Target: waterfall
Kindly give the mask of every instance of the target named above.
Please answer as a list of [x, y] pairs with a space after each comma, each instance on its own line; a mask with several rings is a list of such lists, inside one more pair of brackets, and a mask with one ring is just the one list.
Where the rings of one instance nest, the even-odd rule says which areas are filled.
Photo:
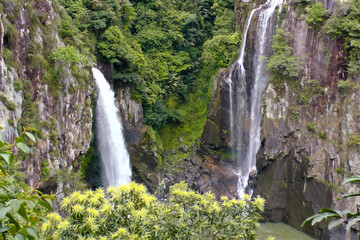
[[121, 184], [125, 184], [131, 182], [131, 172], [129, 160], [129, 155], [126, 148], [122, 130], [122, 125], [118, 117], [118, 110], [115, 105], [115, 100], [114, 93], [111, 89], [109, 84], [101, 72], [97, 68], [92, 68], [94, 79], [95, 77], [98, 94], [98, 97], [96, 107], [96, 138], [102, 164], [102, 181], [104, 186], [117, 186]]
[[[238, 193], [241, 197], [244, 193], [248, 184], [249, 175], [252, 171], [256, 171], [256, 154], [260, 146], [261, 103], [262, 94], [266, 86], [269, 75], [266, 71], [266, 60], [262, 57], [269, 57], [271, 46], [271, 38], [274, 29], [273, 18], [276, 8], [281, 11], [282, 4], [283, 0], [269, 0], [252, 11], [249, 16], [243, 37], [240, 55], [237, 61], [237, 65], [229, 75], [227, 81], [229, 84], [229, 95], [230, 123], [231, 139], [230, 143], [236, 166], [235, 172], [239, 175], [238, 189]], [[245, 49], [248, 32], [254, 13], [261, 10], [257, 21], [256, 32], [257, 36], [253, 41], [254, 46], [252, 62], [246, 62], [245, 57], [246, 53]], [[244, 64], [248, 64], [248, 69], [245, 68]]]

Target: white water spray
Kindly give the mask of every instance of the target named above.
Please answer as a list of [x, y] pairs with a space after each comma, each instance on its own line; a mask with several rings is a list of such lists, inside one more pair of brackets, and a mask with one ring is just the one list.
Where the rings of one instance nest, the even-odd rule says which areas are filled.
[[117, 186], [121, 184], [125, 184], [131, 182], [131, 172], [129, 159], [129, 155], [126, 148], [122, 130], [122, 125], [118, 117], [118, 110], [115, 105], [114, 93], [111, 89], [103, 74], [97, 68], [92, 68], [94, 79], [95, 77], [98, 94], [98, 98], [96, 106], [96, 138], [102, 164], [102, 180], [104, 186]]
[[[245, 30], [239, 58], [237, 62], [238, 66], [237, 77], [237, 90], [233, 86], [233, 73], [230, 73], [227, 82], [229, 83], [230, 109], [231, 146], [233, 150], [234, 157], [239, 169], [235, 169], [239, 176], [238, 193], [241, 197], [244, 193], [248, 184], [250, 171], [256, 170], [256, 154], [260, 146], [261, 102], [262, 94], [266, 86], [269, 75], [266, 71], [266, 61], [261, 57], [268, 57], [268, 50], [270, 46], [271, 35], [273, 32], [273, 16], [276, 9], [281, 10], [283, 0], [268, 0], [265, 4], [261, 5], [250, 13]], [[252, 65], [252, 85], [250, 93], [246, 93], [246, 71], [244, 65], [245, 49], [248, 31], [251, 23], [252, 18], [255, 12], [264, 8], [258, 16], [256, 33], [258, 33], [255, 44], [256, 44]], [[247, 118], [247, 120], [239, 121], [239, 118]], [[236, 96], [236, 103], [233, 102], [233, 96]], [[242, 124], [245, 126], [234, 126], [238, 124]]]

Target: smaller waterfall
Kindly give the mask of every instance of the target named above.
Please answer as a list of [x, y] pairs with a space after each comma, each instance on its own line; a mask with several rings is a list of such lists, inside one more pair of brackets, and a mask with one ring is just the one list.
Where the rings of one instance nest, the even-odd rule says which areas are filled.
[[[240, 55], [237, 61], [237, 65], [229, 75], [227, 81], [229, 85], [229, 96], [231, 140], [230, 144], [232, 148], [232, 150], [237, 167], [236, 171], [239, 177], [238, 189], [238, 193], [241, 197], [243, 195], [247, 186], [250, 172], [256, 169], [256, 154], [260, 146], [261, 101], [262, 94], [266, 86], [269, 75], [266, 71], [266, 63], [262, 57], [268, 57], [273, 29], [273, 16], [277, 7], [281, 11], [282, 4], [283, 0], [268, 0], [266, 3], [261, 5], [250, 13], [246, 26], [243, 37]], [[245, 49], [248, 32], [253, 16], [256, 11], [260, 11], [257, 23], [257, 37], [255, 41], [255, 49], [253, 55], [254, 57], [251, 63], [251, 83], [247, 81], [247, 73], [244, 66], [246, 53]]]
[[125, 184], [131, 182], [131, 172], [129, 159], [129, 155], [126, 148], [122, 130], [122, 125], [118, 117], [118, 110], [115, 105], [115, 100], [114, 93], [111, 89], [109, 84], [101, 72], [97, 68], [92, 68], [94, 79], [95, 77], [98, 94], [98, 98], [96, 106], [96, 138], [102, 164], [102, 180], [104, 186], [117, 186], [121, 184]]

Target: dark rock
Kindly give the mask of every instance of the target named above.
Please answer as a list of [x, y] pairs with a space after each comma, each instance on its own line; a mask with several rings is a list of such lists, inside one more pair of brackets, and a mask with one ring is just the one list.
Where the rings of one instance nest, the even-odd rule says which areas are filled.
[[186, 153], [188, 152], [189, 148], [187, 145], [182, 145], [180, 149], [181, 152]]

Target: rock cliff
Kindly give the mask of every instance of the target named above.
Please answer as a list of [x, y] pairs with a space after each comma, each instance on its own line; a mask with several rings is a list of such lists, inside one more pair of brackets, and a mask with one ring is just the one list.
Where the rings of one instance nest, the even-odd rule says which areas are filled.
[[[0, 126], [5, 128], [0, 131], [0, 137], [5, 141], [12, 142], [22, 129], [29, 125], [38, 130], [37, 137], [37, 143], [31, 147], [31, 154], [27, 156], [19, 155], [21, 168], [26, 175], [26, 181], [32, 186], [39, 186], [45, 190], [46, 185], [45, 181], [59, 169], [72, 169], [78, 156], [85, 153], [89, 146], [92, 136], [91, 130], [92, 124], [92, 116], [91, 97], [93, 90], [92, 76], [90, 74], [90, 69], [83, 66], [70, 70], [72, 64], [53, 62], [43, 56], [48, 56], [57, 49], [65, 46], [59, 35], [59, 5], [56, 12], [51, 1], [32, 1], [24, 3], [15, 3], [7, 2], [4, 12], [1, 16], [0, 39], [1, 58], [0, 65], [1, 70], [0, 81]], [[56, 186], [52, 186], [47, 191], [62, 191]], [[52, 69], [46, 66], [53, 64]]]
[[[359, 88], [355, 87], [345, 91], [339, 87], [339, 81], [346, 79], [345, 62], [345, 54], [342, 41], [332, 39], [322, 31], [311, 29], [293, 2], [285, 2], [283, 8], [284, 19], [281, 24], [281, 28], [291, 33], [292, 37], [291, 46], [295, 55], [303, 57], [305, 64], [298, 78], [299, 84], [297, 88], [290, 81], [284, 81], [280, 90], [270, 82], [263, 95], [262, 108], [263, 115], [262, 119], [261, 146], [257, 155], [257, 176], [254, 187], [254, 195], [261, 194], [267, 201], [265, 214], [268, 221], [285, 222], [299, 229], [302, 221], [322, 207], [335, 207], [340, 209], [349, 208], [355, 210], [357, 202], [353, 200], [345, 200], [337, 201], [338, 197], [349, 190], [349, 186], [342, 186], [343, 179], [352, 174], [359, 174], [359, 160], [360, 152], [357, 144], [350, 140], [359, 132]], [[208, 113], [208, 117], [201, 140], [200, 153], [213, 159], [216, 164], [232, 164], [227, 155], [229, 139], [229, 123], [225, 120], [229, 112], [227, 74], [233, 71], [234, 65], [227, 70], [222, 70], [215, 79], [213, 97]], [[325, 226], [320, 225], [313, 228], [309, 227], [303, 230], [321, 239], [339, 239], [345, 236], [342, 227], [338, 228], [329, 233]], [[335, 1], [324, 1], [323, 5], [333, 14], [337, 6]], [[249, 43], [254, 35], [254, 29], [249, 29]], [[251, 59], [251, 43], [247, 50], [248, 58]], [[354, 80], [355, 86], [359, 86], [360, 77]], [[356, 232], [352, 238], [357, 239]], [[227, 191], [228, 196], [234, 194]]]

